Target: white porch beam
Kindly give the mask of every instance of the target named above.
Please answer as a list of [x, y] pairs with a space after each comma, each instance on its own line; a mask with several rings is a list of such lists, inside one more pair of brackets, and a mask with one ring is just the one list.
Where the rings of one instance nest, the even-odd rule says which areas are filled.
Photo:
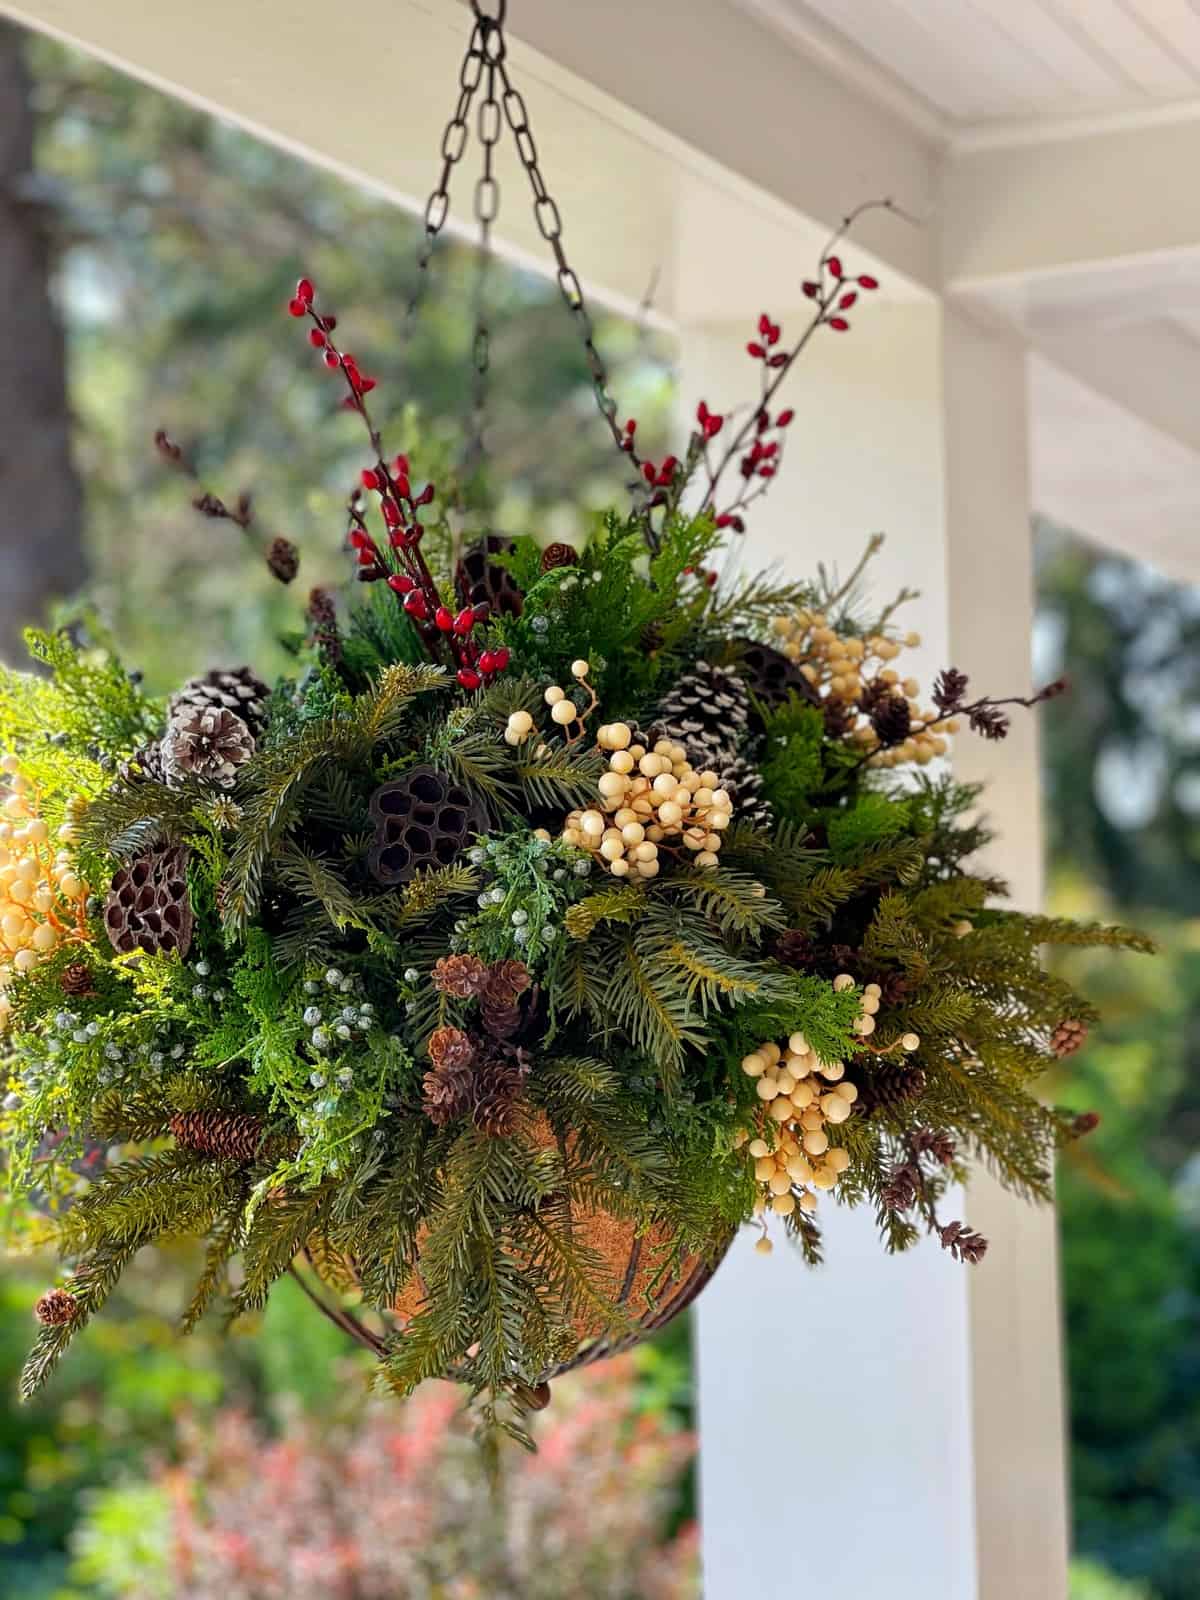
[[1128, 267], [1170, 271], [1175, 254], [1194, 260], [1200, 233], [1200, 193], [1193, 179], [1200, 161], [1200, 115], [1151, 113], [1114, 119], [1111, 123], [1033, 128], [1022, 138], [962, 134], [947, 155], [942, 191], [943, 277], [950, 290], [966, 291], [1017, 278], [1028, 280], [1096, 270], [1110, 275]]
[[[718, 0], [514, 0], [509, 21], [514, 75], [526, 93], [549, 187], [562, 204], [568, 250], [588, 282], [617, 304], [636, 305], [655, 270], [667, 268], [673, 200], [682, 174], [698, 177], [724, 191], [733, 209], [714, 216], [714, 237], [734, 231], [741, 211], [807, 216], [828, 230], [861, 198], [890, 196], [915, 219], [931, 216], [936, 184], [936, 146], [780, 43], [770, 27]], [[150, 5], [137, 0], [0, 0], [0, 14], [61, 38], [142, 79], [411, 208], [432, 189], [441, 133], [454, 102], [470, 17], [462, 0], [270, 0], [208, 0], [202, 5]], [[864, 218], [856, 237], [886, 267], [928, 284], [937, 273], [934, 231], [877, 216]], [[505, 200], [497, 237], [512, 255], [545, 272], [553, 263], [531, 220], [527, 186], [503, 141], [500, 172]], [[470, 221], [470, 183], [460, 180], [457, 213]]]

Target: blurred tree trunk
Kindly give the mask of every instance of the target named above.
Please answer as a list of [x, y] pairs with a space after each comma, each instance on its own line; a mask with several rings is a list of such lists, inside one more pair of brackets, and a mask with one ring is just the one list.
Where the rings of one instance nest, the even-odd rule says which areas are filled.
[[70, 421], [66, 384], [64, 338], [49, 293], [52, 246], [43, 210], [32, 198], [34, 119], [20, 33], [0, 20], [0, 301], [6, 325], [0, 337], [0, 660], [21, 660], [20, 628], [43, 619], [51, 600], [76, 588], [82, 574], [81, 493], [70, 455]]

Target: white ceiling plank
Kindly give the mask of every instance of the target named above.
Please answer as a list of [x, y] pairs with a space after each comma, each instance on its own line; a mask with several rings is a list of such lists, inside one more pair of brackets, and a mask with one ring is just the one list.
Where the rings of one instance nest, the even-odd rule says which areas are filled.
[[798, 10], [810, 10], [828, 24], [847, 34], [863, 49], [955, 121], [1005, 114], [1006, 98], [1002, 90], [965, 70], [952, 42], [927, 23], [919, 13], [913, 17], [900, 10], [894, 0], [855, 0], [852, 16], [848, 14], [843, 0], [807, 0], [807, 6], [791, 0]]
[[1129, 10], [1136, 15], [1147, 31], [1166, 43], [1173, 52], [1184, 61], [1200, 81], [1200, 15], [1187, 0], [1123, 0]]
[[986, 16], [1000, 30], [1036, 52], [1070, 92], [1088, 100], [1111, 103], [1120, 101], [1131, 86], [1115, 61], [1101, 50], [1085, 35], [1070, 28], [1056, 15], [1035, 0], [1020, 5], [1010, 0], [969, 0], [969, 5]]
[[1181, 96], [1196, 92], [1197, 80], [1177, 54], [1144, 27], [1119, 0], [1046, 0], [1049, 6], [1071, 22], [1118, 63], [1133, 82], [1147, 94], [1160, 97]]
[[[1059, 75], [1016, 28], [999, 29], [989, 15], [962, 0], [891, 0], [904, 14], [910, 25], [923, 24], [949, 49], [957, 74], [989, 85], [989, 90], [1002, 98], [1014, 113], [1021, 114], [1034, 107], [1062, 100], [1064, 85]], [[1014, 18], [1024, 18], [1032, 0], [1011, 0], [1009, 10]]]

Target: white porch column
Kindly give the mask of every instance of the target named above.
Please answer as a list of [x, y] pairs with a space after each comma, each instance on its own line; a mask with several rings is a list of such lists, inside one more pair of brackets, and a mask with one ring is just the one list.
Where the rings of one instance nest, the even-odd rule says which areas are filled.
[[[932, 1242], [897, 1260], [882, 1254], [870, 1215], [845, 1213], [822, 1200], [827, 1265], [813, 1272], [781, 1237], [771, 1258], [758, 1256], [747, 1233], [697, 1308], [702, 1503], [706, 1600], [827, 1592], [910, 1600], [1061, 1600], [1066, 1590], [1053, 1224], [979, 1183], [962, 1210], [993, 1239], [992, 1254], [979, 1270], [955, 1264]], [[873, 595], [885, 600], [904, 583], [922, 589], [908, 616], [925, 640], [916, 674], [927, 684], [951, 660], [993, 691], [1023, 690], [1029, 675], [1030, 615], [1028, 515], [1022, 358], [920, 295], [905, 300], [863, 307], [851, 334], [818, 337], [788, 398], [797, 409], [786, 472], [755, 514], [745, 561], [753, 567], [775, 559], [794, 572], [813, 572], [818, 559], [847, 571], [876, 529], [889, 536], [873, 572]], [[1038, 847], [1035, 749], [1026, 729], [1007, 745], [963, 754], [959, 768], [972, 776], [982, 761], [996, 784], [989, 807], [1007, 838], [994, 859], [1027, 905], [1036, 899]], [[715, 408], [752, 395], [755, 374], [743, 348], [760, 306], [745, 304], [736, 321], [684, 320], [681, 337], [681, 401], [687, 417], [700, 396]], [[796, 1488], [811, 1495], [811, 1530], [794, 1509]]]
[[[970, 1221], [991, 1240], [987, 1257], [969, 1276], [972, 1389], [980, 1600], [1061, 1600], [1066, 1593], [1068, 1532], [1056, 1219], [1053, 1209], [1023, 1204], [983, 1173], [971, 1187], [967, 1208]], [[1029, 465], [1028, 355], [1014, 335], [986, 331], [950, 307], [944, 319], [948, 589], [951, 657], [980, 693], [1027, 694], [1031, 685], [1031, 635], [1034, 601]], [[987, 864], [1009, 882], [1017, 906], [1036, 910], [1042, 896], [1043, 861], [1036, 717], [1018, 710], [1003, 744], [960, 737], [954, 763], [961, 778], [987, 783], [985, 810], [1000, 835], [986, 853]]]

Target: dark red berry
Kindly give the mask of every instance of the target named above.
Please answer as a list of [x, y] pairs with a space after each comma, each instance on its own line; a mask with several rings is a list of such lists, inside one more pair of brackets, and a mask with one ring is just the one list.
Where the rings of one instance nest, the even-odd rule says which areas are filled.
[[424, 595], [420, 590], [414, 589], [405, 597], [404, 608], [408, 614], [421, 621], [428, 620], [428, 606]]
[[291, 316], [298, 318], [302, 317], [306, 314], [307, 308], [304, 302], [297, 298], [292, 298], [288, 304], [288, 310]]
[[841, 279], [843, 275], [842, 264], [839, 257], [835, 256], [830, 256], [827, 263], [828, 269], [834, 278]]
[[511, 659], [511, 653], [508, 647], [502, 646], [494, 652], [497, 672], [501, 672], [507, 669]]
[[476, 623], [481, 624], [486, 622], [490, 615], [491, 608], [489, 602], [482, 602], [473, 607], [473, 613]]
[[759, 359], [763, 358], [766, 353], [765, 349], [762, 344], [752, 340], [747, 346], [747, 351], [750, 356]]
[[810, 280], [805, 280], [802, 286], [804, 295], [811, 299], [817, 297], [820, 291], [820, 285], [816, 281]]
[[471, 668], [461, 668], [456, 675], [458, 683], [465, 689], [469, 691], [474, 691], [480, 688], [482, 684], [482, 679], [479, 673]]
[[369, 535], [361, 529], [355, 528], [350, 531], [348, 537], [350, 546], [357, 550], [369, 548], [371, 543]]
[[357, 558], [359, 565], [363, 566], [374, 565], [376, 560], [375, 551], [369, 547], [363, 547], [358, 550]]
[[399, 527], [403, 521], [401, 510], [392, 499], [386, 498], [381, 501], [381, 507], [385, 523], [390, 527]]
[[845, 331], [849, 329], [850, 325], [846, 318], [835, 316], [828, 319], [828, 326], [836, 331]]
[[311, 304], [315, 296], [315, 286], [309, 278], [301, 276], [296, 287], [296, 298], [302, 302], [306, 307]]
[[364, 488], [370, 490], [377, 490], [382, 486], [378, 472], [372, 468], [367, 468], [362, 471], [361, 476], [361, 483]]
[[838, 301], [838, 307], [842, 310], [846, 310], [852, 307], [856, 303], [858, 296], [856, 291], [852, 290], [842, 295]]
[[479, 655], [478, 662], [479, 670], [486, 676], [491, 676], [497, 669], [495, 653], [489, 650], [485, 650]]
[[470, 633], [475, 625], [475, 615], [473, 609], [468, 607], [460, 611], [454, 620], [454, 632], [462, 638]]
[[789, 426], [793, 420], [795, 414], [793, 409], [789, 408], [779, 412], [776, 420], [777, 426], [781, 428], [785, 428]]
[[447, 633], [452, 632], [454, 625], [454, 618], [449, 609], [444, 606], [439, 606], [436, 611], [434, 617], [435, 624], [440, 631]]
[[766, 337], [768, 336], [772, 327], [771, 320], [765, 312], [760, 315], [758, 322], [758, 331], [761, 336]]
[[768, 364], [773, 369], [779, 369], [785, 366], [788, 360], [786, 353], [780, 352], [770, 357]]
[[325, 365], [331, 369], [337, 368], [340, 363], [340, 359], [336, 351], [331, 348], [327, 348], [324, 357]]
[[401, 595], [406, 595], [412, 592], [416, 586], [414, 580], [403, 574], [396, 574], [388, 577], [388, 584], [395, 592]]
[[314, 328], [310, 330], [308, 337], [310, 344], [315, 348], [323, 348], [326, 344], [326, 336], [319, 328]]
[[874, 276], [867, 274], [862, 274], [857, 278], [857, 282], [860, 287], [865, 290], [874, 290], [878, 288], [878, 281]]
[[413, 502], [414, 506], [421, 507], [429, 504], [433, 501], [435, 493], [435, 485], [429, 482]]

